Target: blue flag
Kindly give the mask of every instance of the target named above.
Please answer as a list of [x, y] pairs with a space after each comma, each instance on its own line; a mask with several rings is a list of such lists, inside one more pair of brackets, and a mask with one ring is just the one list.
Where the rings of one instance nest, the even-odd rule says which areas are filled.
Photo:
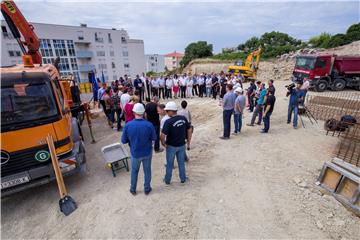
[[102, 71], [102, 83], [105, 83], [105, 78], [103, 70]]
[[91, 82], [92, 80], [93, 95], [94, 101], [98, 101], [98, 88], [99, 90], [98, 84], [96, 80], [94, 71], [91, 72], [92, 77]]

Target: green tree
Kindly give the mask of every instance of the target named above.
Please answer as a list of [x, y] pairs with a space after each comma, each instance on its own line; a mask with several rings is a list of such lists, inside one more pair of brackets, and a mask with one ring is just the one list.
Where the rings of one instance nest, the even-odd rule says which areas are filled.
[[189, 44], [185, 49], [185, 54], [183, 58], [180, 62], [181, 67], [185, 67], [188, 63], [194, 59], [208, 57], [213, 55], [212, 50], [213, 52], [213, 48], [212, 44], [209, 44], [205, 41], [197, 41], [199, 42], [194, 42]]
[[327, 47], [330, 48], [341, 46], [346, 44], [349, 43], [345, 34], [337, 34], [333, 36], [332, 35], [331, 39], [330, 39]]
[[263, 49], [263, 57], [268, 58], [275, 57], [282, 54], [297, 50], [302, 44], [301, 40], [296, 39], [288, 35], [289, 34], [273, 31], [272, 32], [268, 32], [263, 34], [259, 40], [260, 44]]
[[356, 23], [358, 24], [354, 24], [350, 26], [347, 30], [346, 34], [346, 38], [349, 43], [351, 42], [360, 40], [360, 23]]
[[301, 40], [296, 39], [288, 35], [289, 34], [273, 31], [271, 32], [267, 32], [263, 34], [260, 38], [257, 37], [253, 37], [249, 39], [244, 43], [238, 45], [238, 50], [247, 53], [247, 54], [258, 49], [261, 46], [263, 50], [263, 57], [268, 58], [274, 57], [298, 49], [303, 46]]
[[254, 36], [255, 37], [252, 37], [245, 42], [245, 43], [238, 45], [238, 50], [247, 52], [252, 51], [258, 48], [259, 48], [260, 44], [259, 38], [258, 38]]
[[314, 47], [327, 48], [330, 40], [331, 39], [331, 35], [329, 33], [325, 33], [325, 32], [317, 36], [310, 38], [309, 42], [313, 48]]

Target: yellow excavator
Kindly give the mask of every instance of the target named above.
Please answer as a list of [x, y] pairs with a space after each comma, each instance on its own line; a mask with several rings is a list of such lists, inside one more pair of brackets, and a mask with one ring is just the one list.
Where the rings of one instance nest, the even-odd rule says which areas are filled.
[[261, 54], [262, 53], [262, 49], [260, 47], [259, 49], [249, 54], [244, 62], [237, 61], [234, 65], [229, 66], [228, 69], [229, 73], [233, 73], [236, 74], [240, 73], [246, 78], [244, 79], [250, 78], [255, 79]]

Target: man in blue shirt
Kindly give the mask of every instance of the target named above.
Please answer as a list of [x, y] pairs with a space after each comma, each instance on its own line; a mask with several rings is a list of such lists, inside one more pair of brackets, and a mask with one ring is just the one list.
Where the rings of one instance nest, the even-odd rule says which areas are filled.
[[291, 95], [290, 96], [288, 110], [288, 116], [287, 123], [290, 124], [291, 122], [291, 118], [292, 112], [294, 112], [293, 125], [293, 126], [296, 130], [297, 126], [298, 118], [298, 112], [299, 104], [302, 104], [304, 100], [305, 93], [304, 90], [301, 89], [302, 83], [302, 81], [297, 81], [296, 83], [296, 87], [294, 88], [288, 89], [287, 96]]
[[259, 97], [257, 101], [257, 104], [252, 116], [251, 123], [246, 125], [250, 126], [254, 126], [255, 121], [257, 116], [258, 116], [258, 120], [257, 124], [260, 125], [262, 120], [263, 110], [263, 105], [265, 97], [266, 97], [267, 91], [265, 87], [265, 84], [263, 83], [260, 88]]
[[151, 171], [152, 149], [152, 142], [156, 140], [156, 135], [155, 130], [153, 126], [150, 122], [143, 119], [143, 115], [145, 111], [144, 106], [140, 103], [136, 103], [133, 108], [133, 112], [135, 116], [134, 120], [129, 122], [126, 124], [120, 141], [124, 144], [128, 143], [130, 147], [131, 153], [131, 180], [130, 193], [136, 196], [136, 191], [138, 175], [141, 163], [143, 164], [144, 176], [144, 191], [146, 195], [150, 193], [152, 189], [150, 184], [151, 182]]
[[223, 121], [224, 129], [223, 136], [219, 139], [226, 140], [230, 138], [231, 124], [231, 117], [234, 111], [236, 95], [232, 90], [233, 90], [233, 86], [231, 84], [227, 84], [226, 87], [226, 91], [228, 92], [224, 95], [223, 100]]

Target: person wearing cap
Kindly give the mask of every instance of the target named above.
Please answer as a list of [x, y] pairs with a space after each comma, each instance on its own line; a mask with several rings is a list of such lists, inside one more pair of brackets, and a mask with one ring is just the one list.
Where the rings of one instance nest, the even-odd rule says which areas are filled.
[[165, 110], [170, 118], [166, 120], [162, 129], [161, 137], [160, 137], [162, 145], [166, 148], [166, 172], [164, 180], [165, 184], [169, 185], [171, 181], [174, 161], [176, 155], [179, 171], [179, 175], [181, 183], [185, 183], [187, 179], [186, 177], [185, 162], [185, 145], [186, 143], [189, 150], [192, 133], [190, 125], [186, 118], [183, 116], [177, 115], [177, 107], [175, 102], [168, 102], [165, 107]]
[[143, 115], [145, 111], [144, 105], [140, 103], [136, 103], [132, 110], [135, 116], [135, 119], [125, 125], [121, 139], [122, 144], [129, 144], [130, 148], [131, 156], [131, 175], [130, 194], [136, 195], [137, 182], [139, 169], [142, 162], [144, 174], [144, 191], [146, 195], [150, 193], [152, 189], [151, 186], [151, 172], [152, 150], [152, 142], [156, 140], [156, 135], [155, 130], [153, 126], [150, 122], [143, 119]]
[[274, 95], [274, 91], [271, 89], [269, 89], [268, 92], [264, 105], [264, 116], [263, 120], [264, 124], [264, 128], [262, 129], [261, 133], [268, 133], [270, 126], [270, 117], [273, 111], [276, 99]]
[[234, 135], [238, 135], [241, 132], [242, 124], [243, 111], [245, 107], [246, 98], [243, 94], [243, 90], [241, 87], [237, 87], [235, 90], [235, 92], [237, 96], [235, 100], [234, 117], [234, 124], [235, 126]]
[[151, 102], [147, 103], [145, 107], [145, 118], [150, 122], [151, 122], [154, 127], [157, 137], [154, 145], [154, 149], [156, 153], [162, 152], [163, 150], [164, 149], [160, 149], [160, 119], [158, 111], [158, 107], [159, 99], [157, 96], [153, 96], [155, 97], [152, 97]]

